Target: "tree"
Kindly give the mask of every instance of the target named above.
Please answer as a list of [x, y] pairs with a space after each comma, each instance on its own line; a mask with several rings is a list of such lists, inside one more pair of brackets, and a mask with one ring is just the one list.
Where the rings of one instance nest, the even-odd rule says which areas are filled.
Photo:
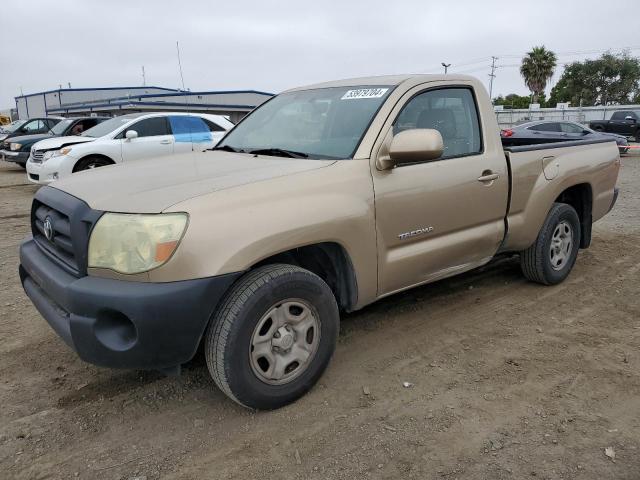
[[[508, 108], [519, 109], [528, 109], [531, 102], [531, 97], [527, 95], [528, 96], [521, 96], [513, 93], [505, 96], [504, 97], [501, 95], [495, 98], [494, 97], [493, 105], [502, 105]], [[545, 104], [545, 96], [543, 92], [538, 99], [538, 101], [544, 108]]]
[[524, 80], [526, 85], [533, 94], [533, 103], [537, 103], [540, 95], [544, 93], [546, 87], [554, 72], [556, 66], [557, 58], [554, 52], [548, 50], [543, 46], [538, 47], [533, 47], [532, 51], [528, 52], [522, 61], [520, 68], [520, 72]]
[[626, 104], [640, 100], [640, 59], [631, 57], [627, 51], [618, 55], [606, 53], [596, 60], [587, 60], [583, 62], [574, 62], [567, 65], [560, 79], [551, 92], [550, 103], [554, 105], [559, 102], [571, 102], [573, 106], [612, 105]]

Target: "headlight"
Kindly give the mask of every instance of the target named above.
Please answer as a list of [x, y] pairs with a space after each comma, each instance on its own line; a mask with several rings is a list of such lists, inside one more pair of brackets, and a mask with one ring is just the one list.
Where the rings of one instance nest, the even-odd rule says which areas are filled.
[[18, 143], [11, 143], [10, 146], [10, 150], [13, 151], [17, 151], [21, 149], [22, 148], [22, 144]]
[[51, 150], [44, 153], [43, 157], [43, 161], [46, 161], [54, 157], [63, 156], [68, 154], [72, 151], [72, 147], [65, 147], [58, 150]]
[[175, 251], [186, 229], [188, 218], [187, 213], [147, 214], [131, 214], [105, 213], [94, 227], [90, 237], [88, 253], [88, 266], [96, 268], [107, 268], [120, 273], [129, 274], [146, 272], [167, 262]]

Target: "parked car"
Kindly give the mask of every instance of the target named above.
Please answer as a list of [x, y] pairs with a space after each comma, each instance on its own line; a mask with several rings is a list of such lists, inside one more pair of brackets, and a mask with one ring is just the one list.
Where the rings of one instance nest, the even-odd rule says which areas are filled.
[[46, 133], [16, 136], [3, 141], [0, 156], [6, 161], [16, 163], [24, 168], [29, 157], [32, 145], [42, 140], [57, 137], [73, 135], [80, 135], [85, 131], [104, 121], [111, 117], [74, 117], [62, 120], [54, 126]]
[[3, 141], [14, 136], [46, 133], [64, 118], [62, 117], [40, 117], [38, 118], [32, 118], [25, 120], [21, 120], [15, 121], [8, 125], [0, 126], [0, 141]]
[[189, 152], [195, 149], [202, 150], [213, 147], [234, 124], [222, 116], [192, 113], [161, 113], [131, 114], [112, 118], [86, 131], [79, 136], [66, 136], [44, 140], [33, 145], [27, 164], [28, 179], [33, 183], [46, 184], [77, 172], [103, 166], [147, 158]]
[[518, 252], [524, 277], [548, 286], [562, 282], [572, 270], [580, 249], [590, 246], [592, 225], [615, 206], [620, 158], [614, 141], [599, 139], [503, 147], [493, 107], [481, 81], [458, 74], [376, 77], [331, 82], [287, 91], [262, 104], [239, 123], [213, 150], [84, 172], [38, 190], [33, 201], [31, 221], [32, 236], [20, 246], [20, 278], [27, 294], [50, 325], [83, 360], [106, 367], [177, 371], [192, 358], [203, 341], [208, 368], [217, 386], [238, 404], [257, 409], [277, 408], [296, 400], [317, 382], [330, 361], [338, 336], [340, 311], [354, 311], [391, 294], [483, 266], [499, 253]]
[[[626, 153], [629, 149], [629, 144], [625, 136], [615, 134], [595, 131], [578, 123], [569, 121], [535, 121], [521, 124], [512, 128], [500, 130], [502, 138], [509, 138], [509, 145], [529, 144], [529, 140], [533, 139], [537, 143], [543, 143], [573, 140], [610, 139], [615, 141], [618, 146], [620, 153]], [[523, 140], [520, 144], [519, 139]]]
[[640, 142], [640, 111], [622, 110], [614, 112], [609, 120], [599, 120], [589, 122], [589, 127], [597, 131], [614, 133], [626, 136], [627, 137], [633, 136], [636, 142]]

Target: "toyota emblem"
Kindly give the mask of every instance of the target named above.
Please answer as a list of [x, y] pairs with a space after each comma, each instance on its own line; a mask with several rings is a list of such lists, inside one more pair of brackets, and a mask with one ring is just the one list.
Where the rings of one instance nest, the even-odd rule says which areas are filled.
[[43, 226], [44, 233], [46, 238], [50, 241], [53, 239], [53, 229], [51, 217], [47, 216], [44, 221]]

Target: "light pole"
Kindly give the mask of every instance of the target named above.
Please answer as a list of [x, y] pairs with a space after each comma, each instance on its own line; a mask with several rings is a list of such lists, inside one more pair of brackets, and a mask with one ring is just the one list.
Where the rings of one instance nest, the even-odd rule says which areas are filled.
[[451, 65], [451, 63], [448, 64], [443, 62], [441, 64], [444, 68], [444, 73], [447, 74], [448, 67], [452, 66]]

